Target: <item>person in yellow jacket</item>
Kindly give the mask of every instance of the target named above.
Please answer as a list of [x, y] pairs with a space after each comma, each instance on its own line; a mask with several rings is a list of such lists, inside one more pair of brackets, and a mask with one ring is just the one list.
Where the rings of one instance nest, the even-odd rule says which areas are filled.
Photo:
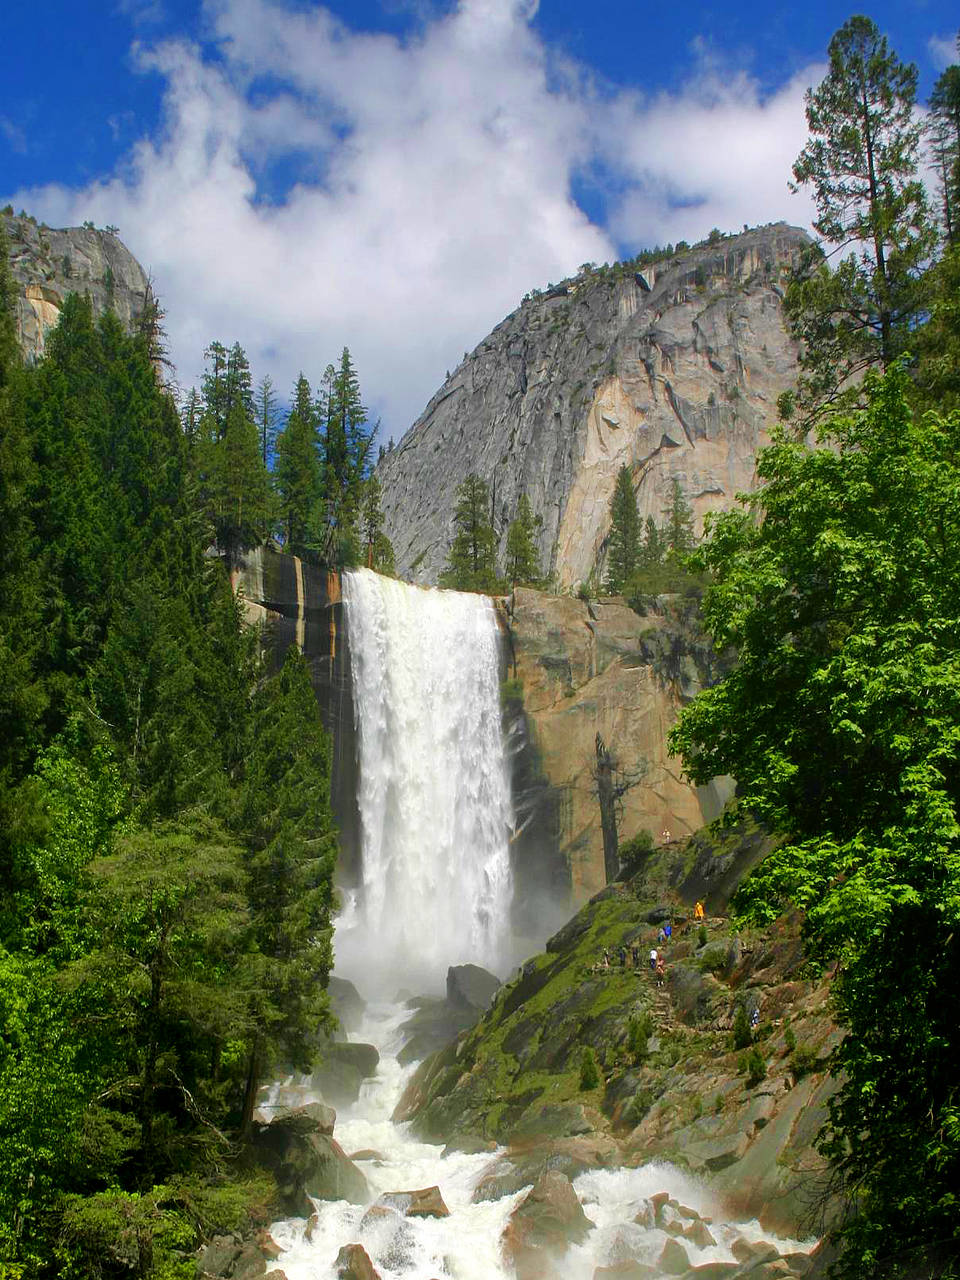
[[704, 918], [704, 906], [703, 902], [698, 900], [695, 905], [694, 912], [694, 916], [695, 920], [702, 921]]

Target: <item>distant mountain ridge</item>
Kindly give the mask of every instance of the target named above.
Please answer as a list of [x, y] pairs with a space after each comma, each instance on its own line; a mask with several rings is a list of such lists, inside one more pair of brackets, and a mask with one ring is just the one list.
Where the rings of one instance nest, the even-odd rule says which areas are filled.
[[776, 397], [795, 382], [797, 352], [782, 315], [783, 280], [809, 239], [803, 230], [778, 223], [682, 250], [638, 269], [588, 268], [577, 277], [529, 297], [485, 338], [448, 378], [401, 441], [378, 465], [386, 531], [394, 546], [399, 573], [421, 583], [436, 583], [452, 540], [457, 485], [474, 472], [490, 485], [501, 565], [505, 556], [506, 532], [523, 491], [542, 520], [539, 545], [543, 573], [553, 572], [560, 587], [571, 587], [603, 568], [613, 487], [621, 464], [631, 467], [641, 515], [661, 520], [676, 476], [700, 526], [707, 510], [732, 507], [737, 492], [752, 487], [756, 454], [776, 416]]
[[44, 354], [46, 333], [56, 325], [64, 299], [73, 292], [90, 296], [95, 316], [114, 309], [125, 328], [131, 330], [153, 296], [148, 274], [114, 232], [87, 227], [56, 229], [47, 227], [26, 214], [16, 215], [4, 212], [2, 216], [9, 245], [11, 274], [17, 288], [16, 319], [18, 340], [25, 359], [32, 363]]

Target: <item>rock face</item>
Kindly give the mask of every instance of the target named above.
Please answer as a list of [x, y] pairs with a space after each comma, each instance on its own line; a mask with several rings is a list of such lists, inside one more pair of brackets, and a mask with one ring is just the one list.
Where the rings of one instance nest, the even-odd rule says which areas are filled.
[[755, 455], [776, 415], [775, 398], [796, 379], [796, 350], [783, 324], [781, 279], [806, 241], [804, 231], [776, 224], [679, 253], [634, 273], [621, 267], [588, 272], [523, 302], [453, 372], [400, 443], [379, 464], [386, 532], [392, 541], [400, 574], [422, 583], [436, 583], [452, 538], [456, 488], [469, 473], [477, 473], [490, 485], [502, 564], [508, 524], [524, 491], [543, 523], [538, 537], [542, 569], [565, 587], [587, 579], [604, 561], [611, 495], [620, 465], [631, 467], [641, 515], [661, 520], [675, 477], [700, 524], [706, 511], [732, 506], [737, 491], [752, 487]]
[[114, 233], [87, 228], [52, 229], [37, 223], [31, 217], [2, 214], [10, 248], [11, 275], [17, 287], [16, 318], [18, 340], [25, 358], [30, 362], [43, 356], [47, 331], [56, 325], [65, 296], [72, 292], [90, 295], [95, 316], [112, 309], [125, 327], [130, 330], [153, 297], [147, 274]]
[[[722, 779], [698, 789], [682, 779], [680, 761], [669, 755], [665, 739], [681, 705], [717, 678], [721, 663], [697, 622], [696, 602], [674, 597], [662, 597], [645, 617], [638, 614], [618, 598], [589, 603], [576, 598], [517, 588], [505, 614], [508, 649], [508, 691], [517, 703], [515, 714], [525, 720], [527, 749], [537, 762], [519, 770], [539, 774], [553, 796], [531, 787], [515, 796], [520, 825], [532, 831], [548, 829], [566, 870], [568, 892], [580, 903], [606, 884], [600, 811], [595, 778], [597, 733], [619, 766], [620, 775], [637, 781], [623, 796], [619, 830], [623, 840], [647, 828], [657, 841], [689, 835], [717, 816], [732, 792], [732, 782]], [[532, 814], [524, 812], [525, 794], [533, 795]], [[522, 843], [514, 856], [526, 856]]]

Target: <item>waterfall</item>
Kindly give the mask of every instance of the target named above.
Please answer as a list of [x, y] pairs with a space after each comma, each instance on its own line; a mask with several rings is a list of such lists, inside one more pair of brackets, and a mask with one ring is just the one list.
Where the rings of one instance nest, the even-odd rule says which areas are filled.
[[512, 891], [508, 845], [512, 816], [499, 703], [499, 632], [491, 600], [477, 595], [417, 588], [364, 570], [343, 573], [343, 596], [349, 643], [357, 737], [362, 882], [355, 900], [347, 906], [337, 928], [338, 972], [354, 979], [362, 989], [393, 993], [403, 984], [421, 992], [442, 989], [448, 965], [472, 962], [501, 973], [509, 958], [509, 921]]

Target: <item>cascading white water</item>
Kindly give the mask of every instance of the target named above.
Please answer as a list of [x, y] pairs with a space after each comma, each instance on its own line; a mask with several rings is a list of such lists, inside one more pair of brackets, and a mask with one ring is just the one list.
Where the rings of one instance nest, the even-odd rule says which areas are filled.
[[362, 847], [362, 888], [336, 930], [338, 972], [354, 979], [364, 991], [394, 992], [403, 984], [424, 992], [442, 987], [448, 966], [469, 961], [500, 972], [508, 961], [509, 917], [512, 892], [508, 844], [512, 818], [499, 706], [499, 632], [491, 601], [478, 595], [416, 588], [363, 569], [343, 574], [343, 593], [350, 647], [359, 765], [358, 797]]
[[[501, 972], [509, 956], [511, 890], [508, 845], [512, 811], [500, 728], [498, 634], [491, 603], [479, 596], [421, 590], [359, 570], [342, 578], [350, 641], [359, 761], [359, 804], [362, 832], [362, 886], [341, 911], [336, 930], [337, 972], [356, 981], [364, 995], [393, 995], [403, 984], [421, 992], [440, 985], [451, 963], [473, 962]], [[277, 1264], [290, 1280], [337, 1280], [339, 1248], [351, 1242], [363, 1245], [382, 1280], [430, 1280], [442, 1274], [457, 1280], [514, 1280], [500, 1244], [510, 1213], [526, 1192], [475, 1202], [475, 1188], [496, 1153], [464, 1154], [424, 1143], [390, 1117], [415, 1067], [397, 1061], [411, 1008], [392, 999], [369, 1003], [353, 1034], [380, 1047], [377, 1076], [365, 1082], [356, 1105], [340, 1109], [335, 1130], [338, 1143], [355, 1155], [369, 1183], [369, 1205], [316, 1200], [314, 1217], [273, 1223], [272, 1234], [281, 1251]], [[692, 1264], [733, 1263], [735, 1241], [769, 1239], [756, 1223], [725, 1225], [707, 1189], [671, 1166], [650, 1164], [640, 1169], [600, 1170], [581, 1175], [574, 1185], [595, 1228], [564, 1256], [561, 1273], [570, 1280], [591, 1280], [597, 1267], [640, 1261], [653, 1273], [668, 1239], [663, 1229], [640, 1225], [652, 1193], [665, 1190], [713, 1218], [712, 1243], [686, 1244]], [[374, 1203], [382, 1192], [402, 1192], [437, 1185], [451, 1216], [414, 1219]], [[275, 1086], [267, 1105], [296, 1105], [317, 1099], [308, 1077]], [[777, 1251], [788, 1254], [810, 1246], [782, 1240]]]

